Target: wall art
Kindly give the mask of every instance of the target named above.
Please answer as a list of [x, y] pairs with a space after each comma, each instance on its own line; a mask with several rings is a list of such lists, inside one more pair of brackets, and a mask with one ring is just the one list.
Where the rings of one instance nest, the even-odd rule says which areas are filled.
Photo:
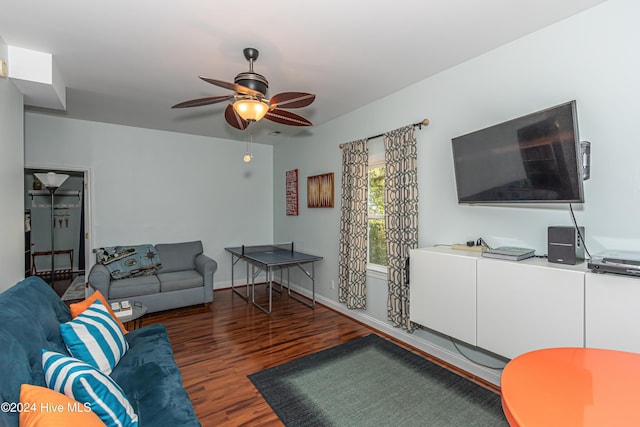
[[307, 199], [309, 208], [334, 208], [334, 173], [328, 173], [309, 177], [307, 178]]
[[293, 169], [295, 170], [286, 171], [286, 186], [285, 184], [286, 192], [286, 215], [291, 216], [298, 216], [298, 169]]

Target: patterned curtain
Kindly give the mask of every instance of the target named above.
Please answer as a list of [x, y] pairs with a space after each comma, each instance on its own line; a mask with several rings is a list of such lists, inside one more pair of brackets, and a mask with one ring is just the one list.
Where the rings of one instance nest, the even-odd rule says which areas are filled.
[[384, 134], [385, 158], [385, 222], [388, 262], [388, 318], [396, 327], [400, 327], [412, 333], [416, 326], [409, 319], [409, 285], [405, 283], [405, 268], [410, 249], [418, 247], [418, 203], [417, 156], [415, 132], [414, 126], [408, 126]]
[[351, 309], [366, 309], [366, 274], [367, 252], [367, 210], [368, 188], [368, 144], [366, 139], [345, 144], [343, 148], [342, 183], [340, 236], [339, 253], [339, 302], [344, 303]]

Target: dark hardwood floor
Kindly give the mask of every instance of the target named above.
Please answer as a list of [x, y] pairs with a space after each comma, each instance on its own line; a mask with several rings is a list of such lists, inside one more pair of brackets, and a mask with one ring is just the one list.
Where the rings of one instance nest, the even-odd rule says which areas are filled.
[[[247, 375], [375, 332], [374, 330], [326, 307], [318, 304], [312, 309], [286, 296], [274, 292], [274, 308], [270, 316], [227, 289], [215, 292], [214, 302], [208, 306], [198, 306], [151, 314], [144, 318], [144, 324], [163, 323], [167, 328], [172, 344], [176, 361], [183, 375], [183, 382], [193, 404], [195, 411], [203, 426], [282, 426], [281, 422], [249, 380]], [[498, 391], [496, 387], [452, 369], [457, 372], [494, 391]], [[264, 286], [255, 288], [263, 297], [266, 292]], [[397, 343], [419, 354], [426, 355], [401, 343]]]

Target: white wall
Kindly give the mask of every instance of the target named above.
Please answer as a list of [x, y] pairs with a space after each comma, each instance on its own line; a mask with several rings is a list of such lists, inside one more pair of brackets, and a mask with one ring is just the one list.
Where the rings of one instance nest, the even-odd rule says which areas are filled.
[[30, 167], [47, 165], [54, 167], [90, 170], [93, 232], [93, 246], [176, 242], [202, 239], [205, 253], [218, 261], [218, 271], [214, 279], [216, 287], [226, 286], [230, 278], [230, 259], [223, 248], [232, 245], [270, 241], [273, 235], [272, 164], [272, 146], [253, 144], [253, 162], [247, 164], [241, 160], [246, 146], [240, 142], [57, 117], [28, 112], [25, 116], [25, 164]]
[[[330, 280], [337, 280], [337, 260], [341, 174], [341, 155], [338, 144], [380, 133], [429, 118], [431, 125], [417, 131], [419, 179], [419, 245], [450, 244], [483, 237], [493, 246], [510, 244], [535, 248], [538, 253], [546, 254], [546, 230], [549, 225], [572, 225], [568, 207], [528, 206], [518, 207], [463, 206], [457, 203], [451, 151], [451, 138], [576, 98], [581, 139], [592, 141], [592, 178], [585, 183], [585, 203], [575, 207], [578, 222], [586, 227], [587, 248], [593, 253], [608, 249], [640, 249], [640, 229], [637, 225], [637, 213], [640, 209], [640, 144], [636, 139], [640, 93], [640, 56], [636, 54], [640, 31], [636, 17], [640, 15], [640, 4], [632, 0], [611, 0], [603, 4], [434, 76], [313, 130], [311, 137], [304, 141], [292, 141], [276, 146], [274, 156], [274, 240], [294, 239], [326, 259], [318, 265], [316, 289], [325, 302], [337, 306], [337, 289], [330, 289]], [[336, 209], [306, 209], [306, 176], [324, 172], [336, 172]], [[368, 310], [350, 313], [370, 322], [386, 325], [386, 282], [374, 279], [369, 281]], [[395, 330], [406, 341], [416, 340], [419, 347], [445, 351], [441, 356], [461, 365], [467, 363], [444, 337], [419, 331], [411, 336]], [[284, 216], [284, 171], [299, 168], [300, 190], [300, 217]], [[471, 367], [480, 375], [495, 382], [499, 373], [479, 367]], [[421, 54], [428, 55], [429, 49], [447, 48], [433, 43]]]
[[[24, 216], [23, 193], [24, 189], [23, 176], [24, 154], [23, 143], [23, 100], [22, 95], [11, 81], [5, 78], [0, 78], [0, 221], [1, 225], [0, 231], [0, 292], [6, 290], [24, 277]], [[7, 61], [7, 45], [0, 37], [0, 59]]]

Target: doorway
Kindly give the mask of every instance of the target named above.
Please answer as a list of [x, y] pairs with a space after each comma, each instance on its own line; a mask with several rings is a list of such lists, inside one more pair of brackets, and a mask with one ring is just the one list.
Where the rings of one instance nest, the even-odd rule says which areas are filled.
[[[89, 209], [89, 188], [88, 181], [89, 171], [70, 168], [34, 167], [25, 167], [24, 174], [25, 248], [25, 277], [35, 275], [51, 284], [52, 274], [54, 278], [53, 289], [62, 297], [72, 284], [76, 287], [83, 287], [87, 270], [90, 250], [88, 227]], [[35, 178], [34, 173], [46, 173], [51, 172], [70, 175], [55, 193], [52, 206], [50, 192]], [[53, 236], [54, 247], [51, 246]]]

